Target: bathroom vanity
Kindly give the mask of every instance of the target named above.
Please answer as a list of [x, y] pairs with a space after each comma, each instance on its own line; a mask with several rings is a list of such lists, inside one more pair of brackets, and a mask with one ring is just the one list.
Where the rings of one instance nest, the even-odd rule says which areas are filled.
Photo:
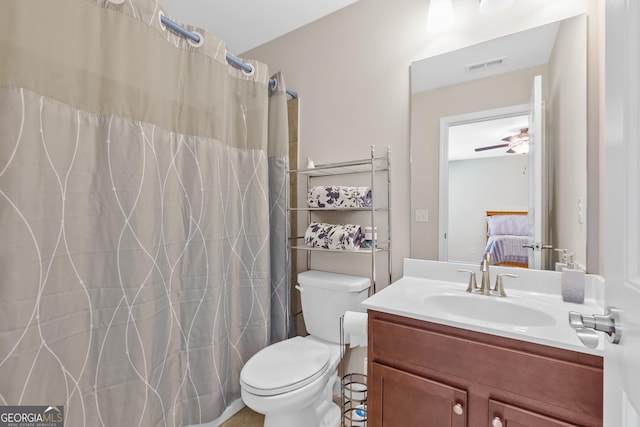
[[498, 272], [516, 272], [520, 277], [505, 283], [507, 298], [467, 294], [466, 283], [455, 271], [461, 265], [441, 262], [406, 260], [404, 277], [364, 302], [369, 312], [368, 382], [368, 427], [450, 426], [533, 427], [558, 426], [602, 426], [603, 371], [602, 342], [595, 348], [586, 348], [567, 324], [568, 310], [598, 311], [599, 284], [591, 282], [588, 286], [588, 298], [583, 305], [563, 303], [559, 294], [559, 273], [531, 271], [492, 267], [492, 281]]

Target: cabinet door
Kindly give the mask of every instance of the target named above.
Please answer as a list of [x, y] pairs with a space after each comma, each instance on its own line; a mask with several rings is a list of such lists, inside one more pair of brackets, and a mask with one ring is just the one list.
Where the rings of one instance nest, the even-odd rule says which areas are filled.
[[371, 369], [368, 380], [369, 396], [368, 426], [373, 427], [465, 427], [467, 423], [467, 393], [459, 389], [374, 362]]
[[568, 423], [517, 407], [489, 399], [489, 426], [494, 427], [578, 427], [574, 424]]

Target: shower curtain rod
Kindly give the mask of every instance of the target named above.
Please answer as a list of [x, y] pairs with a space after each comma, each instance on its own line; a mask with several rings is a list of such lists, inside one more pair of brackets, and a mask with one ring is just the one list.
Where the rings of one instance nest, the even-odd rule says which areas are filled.
[[[161, 22], [175, 32], [184, 37], [191, 40], [196, 43], [200, 43], [201, 40], [199, 35], [189, 31], [162, 15], [161, 16]], [[236, 66], [250, 74], [253, 70], [252, 66], [243, 62], [237, 58], [226, 52], [226, 60]], [[296, 99], [298, 96], [297, 92], [287, 89], [286, 93]], [[269, 79], [269, 83], [272, 88], [278, 85], [275, 79]]]

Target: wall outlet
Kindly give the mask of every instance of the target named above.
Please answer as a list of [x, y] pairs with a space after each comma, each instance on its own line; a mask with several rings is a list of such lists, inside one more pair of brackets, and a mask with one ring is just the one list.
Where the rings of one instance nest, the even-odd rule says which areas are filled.
[[367, 375], [367, 371], [368, 359], [369, 358], [365, 357], [363, 363], [363, 374], [366, 375]]
[[419, 223], [425, 223], [429, 222], [429, 211], [425, 209], [423, 210], [416, 210], [415, 213], [415, 221]]

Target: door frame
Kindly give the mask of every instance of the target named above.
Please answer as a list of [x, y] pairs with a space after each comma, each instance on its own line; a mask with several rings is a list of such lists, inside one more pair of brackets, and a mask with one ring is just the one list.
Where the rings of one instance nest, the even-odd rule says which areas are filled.
[[531, 111], [531, 107], [529, 103], [499, 108], [468, 113], [453, 116], [441, 117], [440, 122], [439, 176], [439, 214], [438, 237], [438, 261], [448, 261], [448, 244], [449, 186], [449, 168], [448, 164], [449, 142], [449, 128], [453, 126], [524, 115], [528, 115]]

